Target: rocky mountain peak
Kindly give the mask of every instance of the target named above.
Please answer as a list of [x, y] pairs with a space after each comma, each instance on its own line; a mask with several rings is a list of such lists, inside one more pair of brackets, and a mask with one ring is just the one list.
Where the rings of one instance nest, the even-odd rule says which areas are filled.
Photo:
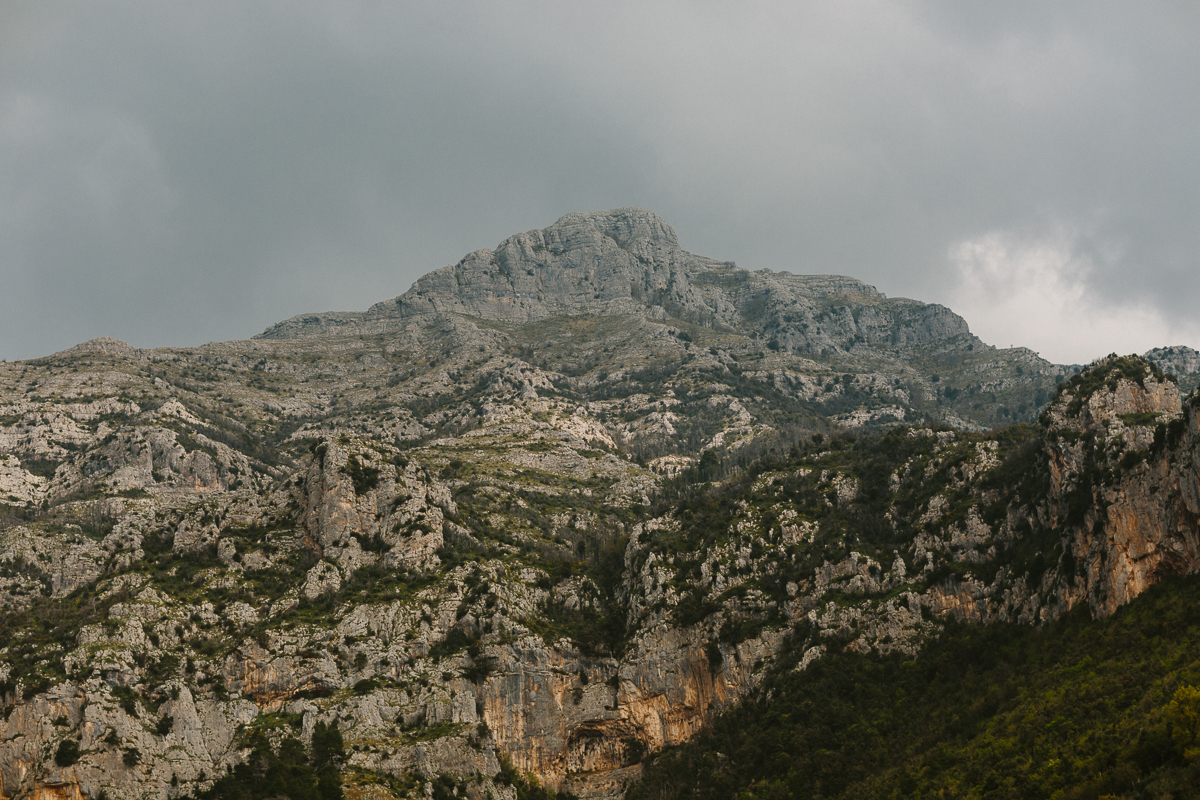
[[988, 348], [971, 334], [965, 321], [945, 307], [885, 296], [872, 287], [850, 277], [749, 270], [684, 251], [670, 225], [649, 210], [624, 208], [609, 211], [566, 214], [549, 227], [510, 236], [492, 249], [475, 250], [459, 262], [424, 275], [404, 295], [373, 305], [365, 314], [329, 313], [301, 315], [277, 324], [260, 335], [259, 339], [290, 339], [339, 334], [382, 334], [404, 328], [417, 318], [448, 315], [509, 325], [524, 325], [557, 318], [630, 316], [665, 324], [685, 323], [770, 343], [772, 350], [810, 357], [877, 357], [896, 348], [933, 345], [946, 352], [982, 352]]
[[123, 341], [112, 337], [98, 337], [73, 346], [64, 352], [73, 354], [90, 353], [101, 353], [113, 355], [130, 356], [137, 354], [137, 349]]
[[708, 269], [720, 263], [681, 251], [675, 232], [658, 216], [642, 209], [628, 208], [602, 212], [568, 214], [547, 228], [510, 236], [493, 249], [474, 250], [457, 264], [439, 269], [419, 279], [407, 294], [375, 305], [366, 313], [369, 321], [407, 318], [432, 313], [454, 313], [498, 321], [526, 322], [560, 316], [644, 313], [647, 308], [667, 302], [691, 312], [712, 311], [688, 283], [688, 272]]
[[656, 214], [644, 209], [630, 207], [600, 212], [566, 214], [546, 229], [512, 237], [505, 242], [534, 234], [542, 234], [550, 241], [559, 241], [569, 246], [594, 241], [595, 234], [606, 237], [627, 251], [649, 257], [663, 250], [679, 250], [678, 239], [672, 227]]
[[1112, 355], [1096, 362], [1067, 382], [1046, 412], [1046, 420], [1052, 428], [1083, 430], [1105, 427], [1135, 419], [1144, 425], [1147, 420], [1179, 416], [1181, 409], [1181, 398], [1178, 386], [1153, 364], [1140, 357]]

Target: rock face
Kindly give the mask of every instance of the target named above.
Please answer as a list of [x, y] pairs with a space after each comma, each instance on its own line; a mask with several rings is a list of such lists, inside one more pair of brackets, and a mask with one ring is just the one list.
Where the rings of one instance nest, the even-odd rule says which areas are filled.
[[1186, 393], [1195, 389], [1200, 383], [1200, 352], [1186, 346], [1156, 347], [1143, 356], [1165, 373], [1175, 375], [1177, 379], [1182, 392]]
[[437, 550], [443, 545], [444, 512], [455, 514], [454, 502], [445, 486], [432, 481], [426, 473], [414, 465], [407, 470], [397, 463], [376, 467], [377, 451], [355, 452], [334, 442], [326, 441], [314, 447], [314, 458], [305, 478], [304, 503], [299, 525], [306, 539], [321, 557], [337, 564], [345, 574], [351, 575], [361, 566], [378, 562], [392, 568], [420, 571], [438, 566]]
[[[1075, 565], [1075, 585], [1097, 615], [1109, 614], [1166, 575], [1190, 573], [1200, 567], [1200, 506], [1197, 502], [1197, 476], [1200, 472], [1198, 426], [1194, 404], [1182, 405], [1176, 383], [1165, 379], [1162, 373], [1132, 359], [1109, 358], [1092, 367], [1083, 384], [1065, 390], [1046, 413], [1050, 434], [1049, 454], [1050, 488], [1046, 522], [1074, 529], [1069, 548]], [[1087, 393], [1102, 377], [1105, 382]]]
[[269, 339], [284, 339], [308, 336], [317, 336], [330, 332], [335, 332], [358, 323], [363, 317], [362, 312], [321, 312], [323, 313], [303, 314], [275, 324], [262, 333], [258, 338]]
[[[647, 210], [627, 208], [604, 212], [567, 215], [548, 228], [520, 234], [420, 278], [404, 295], [373, 305], [367, 312], [300, 315], [270, 328], [257, 338], [278, 341], [332, 336], [390, 336], [421, 331], [426, 343], [432, 330], [451, 335], [464, 347], [492, 349], [498, 331], [538, 341], [551, 321], [556, 329], [572, 318], [629, 319], [630, 330], [666, 329], [679, 345], [705, 340], [718, 362], [725, 365], [749, 344], [756, 357], [766, 352], [777, 389], [821, 402], [840, 424], [869, 425], [884, 420], [930, 419], [944, 424], [984, 428], [1033, 418], [1069, 369], [1053, 366], [1026, 349], [996, 351], [973, 336], [963, 318], [941, 306], [888, 297], [854, 278], [751, 271], [684, 251], [669, 224]], [[601, 366], [612, 346], [587, 353], [585, 372]], [[828, 381], [830, 374], [857, 376], [851, 384]], [[644, 364], [662, 356], [646, 353], [637, 362]]]
[[[408, 318], [449, 313], [515, 324], [565, 316], [636, 314], [659, 318], [669, 315], [710, 327], [752, 331], [796, 352], [849, 349], [858, 344], [923, 344], [956, 338], [955, 348], [986, 347], [970, 333], [964, 320], [945, 307], [888, 299], [871, 287], [852, 278], [747, 272], [728, 262], [718, 262], [682, 251], [673, 228], [648, 210], [628, 208], [605, 212], [566, 215], [550, 227], [509, 237], [493, 250], [474, 251], [457, 264], [424, 275], [405, 295], [373, 306], [365, 315], [322, 314], [297, 317], [268, 329], [261, 337], [274, 339], [327, 334], [332, 328], [367, 331], [389, 330]], [[841, 300], [831, 309], [829, 299]]]
[[440, 312], [453, 312], [487, 319], [526, 322], [552, 317], [585, 314], [615, 314], [641, 311], [647, 304], [643, 299], [678, 303], [691, 314], [706, 306], [687, 280], [688, 269], [719, 265], [683, 252], [672, 228], [653, 214], [636, 208], [598, 214], [570, 214], [545, 230], [528, 232], [507, 239], [494, 250], [479, 250], [467, 256], [457, 265], [437, 270], [418, 280], [411, 290], [397, 299], [371, 307], [367, 319], [377, 320]]
[[1200, 372], [1200, 352], [1186, 346], [1157, 347], [1147, 352], [1144, 357], [1167, 373], [1172, 373], [1178, 376], [1189, 375]]
[[[1165, 575], [1200, 567], [1200, 420], [1195, 399], [1141, 358], [1110, 358], [1071, 378], [1027, 352], [988, 349], [948, 309], [885, 297], [852, 278], [750, 272], [683, 252], [669, 226], [648, 212], [630, 209], [565, 217], [423, 278], [409, 293], [360, 313], [309, 315], [276, 325], [262, 339], [189, 349], [139, 350], [103, 339], [36, 361], [0, 365], [0, 590], [5, 636], [0, 643], [0, 797], [174, 797], [204, 790], [263, 743], [310, 742], [318, 723], [338, 725], [348, 746], [341, 768], [348, 796], [431, 796], [452, 783], [459, 796], [516, 798], [520, 772], [585, 797], [619, 797], [646, 753], [683, 742], [759, 684], [782, 652], [796, 652], [804, 669], [832, 647], [915, 655], [946, 619], [1040, 623], [1081, 604], [1107, 615]], [[983, 434], [984, 423], [1038, 418], [1038, 422]]]

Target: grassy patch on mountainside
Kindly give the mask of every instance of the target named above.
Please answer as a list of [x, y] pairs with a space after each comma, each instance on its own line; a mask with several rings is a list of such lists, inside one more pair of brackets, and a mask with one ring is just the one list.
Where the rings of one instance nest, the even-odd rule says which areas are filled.
[[802, 673], [793, 671], [801, 652], [780, 660], [758, 690], [687, 745], [663, 751], [647, 762], [644, 780], [630, 788], [627, 798], [1008, 798], [1193, 797], [1200, 782], [1200, 748], [1196, 748], [1200, 695], [1187, 688], [1200, 684], [1200, 575], [1162, 582], [1106, 620], [1090, 620], [1084, 611], [1042, 628], [1000, 624], [987, 626], [953, 625], [915, 660], [864, 655], [835, 647]]

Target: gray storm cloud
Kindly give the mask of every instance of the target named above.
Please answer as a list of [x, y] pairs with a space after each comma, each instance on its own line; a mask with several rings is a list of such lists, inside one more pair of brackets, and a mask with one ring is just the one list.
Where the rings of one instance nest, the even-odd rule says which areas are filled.
[[719, 3], [166, 3], [136, 2], [8, 5], [0, 21], [0, 358], [31, 358], [104, 334], [147, 347], [251, 336], [279, 319], [310, 310], [357, 309], [404, 291], [416, 277], [515, 232], [545, 226], [566, 212], [634, 205], [651, 208], [672, 223], [686, 248], [748, 267], [854, 275], [886, 292], [951, 305], [994, 345], [1028, 345], [1053, 360], [1082, 362], [1108, 352], [1179, 343], [1200, 347], [1193, 306], [1200, 293], [1200, 184], [1199, 15], [1190, 4], [1121, 4]]

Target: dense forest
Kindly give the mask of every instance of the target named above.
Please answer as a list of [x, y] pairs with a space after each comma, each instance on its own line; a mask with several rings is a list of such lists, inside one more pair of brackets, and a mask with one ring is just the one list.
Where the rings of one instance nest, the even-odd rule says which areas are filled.
[[745, 703], [724, 713], [693, 742], [655, 754], [646, 761], [645, 779], [628, 792], [630, 800], [677, 798], [1101, 798], [1107, 796], [1158, 798], [1195, 797], [1200, 779], [1200, 575], [1164, 581], [1109, 618], [1093, 621], [1084, 610], [1044, 627], [952, 624], [915, 659], [869, 655], [836, 648], [801, 673], [795, 670], [797, 654], [779, 659], [765, 682]]

